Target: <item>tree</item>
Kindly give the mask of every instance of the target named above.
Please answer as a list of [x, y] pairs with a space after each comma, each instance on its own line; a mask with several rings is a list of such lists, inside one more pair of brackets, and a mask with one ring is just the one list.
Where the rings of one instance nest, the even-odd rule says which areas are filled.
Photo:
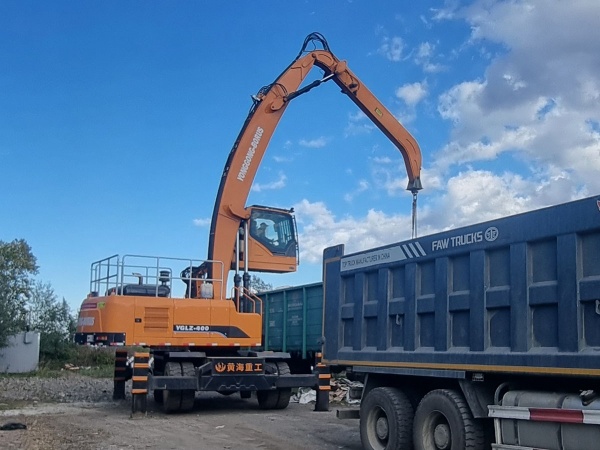
[[256, 275], [254, 273], [251, 277], [251, 288], [254, 293], [259, 293], [268, 291], [273, 290], [273, 285], [269, 283], [266, 282]]
[[40, 358], [44, 361], [63, 361], [69, 357], [69, 351], [71, 347], [71, 336], [74, 331], [75, 325], [75, 320], [70, 311], [70, 308], [65, 300], [59, 301], [53, 289], [49, 283], [36, 282], [31, 291], [31, 296], [28, 303], [29, 311], [29, 320], [31, 329], [40, 332]]
[[37, 273], [36, 259], [32, 253], [30, 247], [24, 239], [16, 239], [9, 243], [0, 240], [0, 348], [7, 347], [8, 337], [16, 332], [22, 331], [25, 325], [26, 309], [26, 304], [31, 292], [33, 280], [32, 276]]

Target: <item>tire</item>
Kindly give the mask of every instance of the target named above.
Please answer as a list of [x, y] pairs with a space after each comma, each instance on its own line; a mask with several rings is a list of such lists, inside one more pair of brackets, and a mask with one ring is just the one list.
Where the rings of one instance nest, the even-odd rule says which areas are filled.
[[[257, 398], [259, 406], [262, 410], [277, 409], [285, 409], [289, 404], [291, 396], [291, 388], [281, 388], [273, 390], [257, 391]], [[284, 362], [265, 362], [265, 366], [270, 368], [265, 372], [270, 373], [276, 373], [279, 375], [286, 375], [290, 374], [290, 370], [288, 364]]]
[[164, 395], [164, 390], [155, 389], [153, 392], [154, 401], [158, 404], [162, 405], [164, 400], [163, 393]]
[[[183, 412], [188, 412], [192, 410], [194, 406], [195, 398], [195, 390], [181, 390], [181, 405], [180, 410]], [[181, 367], [182, 375], [188, 377], [192, 377], [196, 375], [195, 369], [193, 363], [189, 362], [182, 362]]]
[[[163, 408], [166, 413], [172, 413], [181, 411], [182, 394], [182, 390], [163, 390]], [[167, 362], [165, 365], [164, 376], [183, 376], [181, 365], [179, 362]]]
[[417, 408], [414, 421], [414, 438], [415, 450], [482, 450], [484, 446], [484, 432], [481, 422], [474, 419], [462, 394], [453, 390], [440, 389], [429, 392], [422, 400]]
[[279, 390], [264, 390], [262, 391], [257, 391], [257, 398], [260, 409], [266, 410], [275, 409], [279, 399]]
[[[279, 394], [277, 402], [274, 409], [285, 409], [289, 404], [291, 396], [291, 388], [280, 388], [278, 390]], [[288, 364], [284, 362], [277, 362], [276, 364], [278, 371], [279, 375], [289, 375], [291, 372]]]
[[364, 449], [373, 450], [412, 449], [413, 408], [407, 396], [400, 389], [389, 387], [379, 387], [371, 390], [361, 402], [360, 413], [360, 431], [361, 441]]
[[275, 406], [274, 409], [286, 409], [288, 406], [292, 395], [291, 388], [281, 388], [279, 389], [278, 390], [278, 398]]
[[286, 362], [279, 362], [275, 363], [276, 367], [277, 367], [277, 371], [279, 375], [290, 375], [291, 372], [289, 366]]

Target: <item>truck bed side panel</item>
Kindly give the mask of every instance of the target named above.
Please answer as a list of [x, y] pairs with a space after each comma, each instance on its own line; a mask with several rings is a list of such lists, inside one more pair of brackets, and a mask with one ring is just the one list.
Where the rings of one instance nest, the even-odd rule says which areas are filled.
[[363, 366], [375, 366], [394, 369], [518, 372], [593, 375], [600, 375], [600, 196], [586, 199], [344, 256], [343, 246], [332, 247], [324, 251], [324, 300], [326, 340], [324, 355], [326, 362]]

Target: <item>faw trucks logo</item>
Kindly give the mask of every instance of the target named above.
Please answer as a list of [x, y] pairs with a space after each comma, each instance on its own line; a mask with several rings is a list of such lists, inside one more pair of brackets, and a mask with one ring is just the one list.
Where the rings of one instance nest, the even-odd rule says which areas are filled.
[[443, 250], [481, 242], [484, 240], [488, 242], [493, 242], [499, 237], [499, 230], [495, 227], [490, 227], [483, 231], [479, 231], [450, 237], [438, 240], [433, 240], [431, 246], [433, 251]]
[[253, 138], [250, 146], [247, 152], [237, 177], [238, 181], [244, 181], [257, 148], [263, 135], [264, 131], [261, 127], [257, 127], [256, 131]]

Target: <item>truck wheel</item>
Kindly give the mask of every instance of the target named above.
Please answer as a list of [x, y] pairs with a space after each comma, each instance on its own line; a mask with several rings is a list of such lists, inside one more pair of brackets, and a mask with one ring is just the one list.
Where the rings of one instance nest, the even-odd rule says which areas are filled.
[[[181, 390], [181, 411], [191, 411], [193, 408], [195, 400], [195, 390]], [[195, 369], [193, 363], [189, 362], [182, 362], [181, 367], [182, 375], [188, 377], [192, 377], [196, 375]]]
[[[166, 413], [178, 412], [181, 408], [182, 394], [182, 390], [163, 390], [163, 408]], [[165, 366], [164, 373], [165, 376], [181, 376], [182, 374], [181, 364], [178, 362], [167, 362]]]
[[361, 402], [360, 413], [360, 434], [363, 448], [370, 450], [383, 450], [412, 448], [412, 438], [413, 408], [407, 396], [400, 389], [389, 387], [379, 387], [371, 390]]
[[458, 391], [441, 389], [429, 392], [422, 400], [417, 408], [414, 421], [414, 441], [416, 450], [482, 450], [484, 446], [484, 433], [480, 422], [474, 419], [463, 396]]

